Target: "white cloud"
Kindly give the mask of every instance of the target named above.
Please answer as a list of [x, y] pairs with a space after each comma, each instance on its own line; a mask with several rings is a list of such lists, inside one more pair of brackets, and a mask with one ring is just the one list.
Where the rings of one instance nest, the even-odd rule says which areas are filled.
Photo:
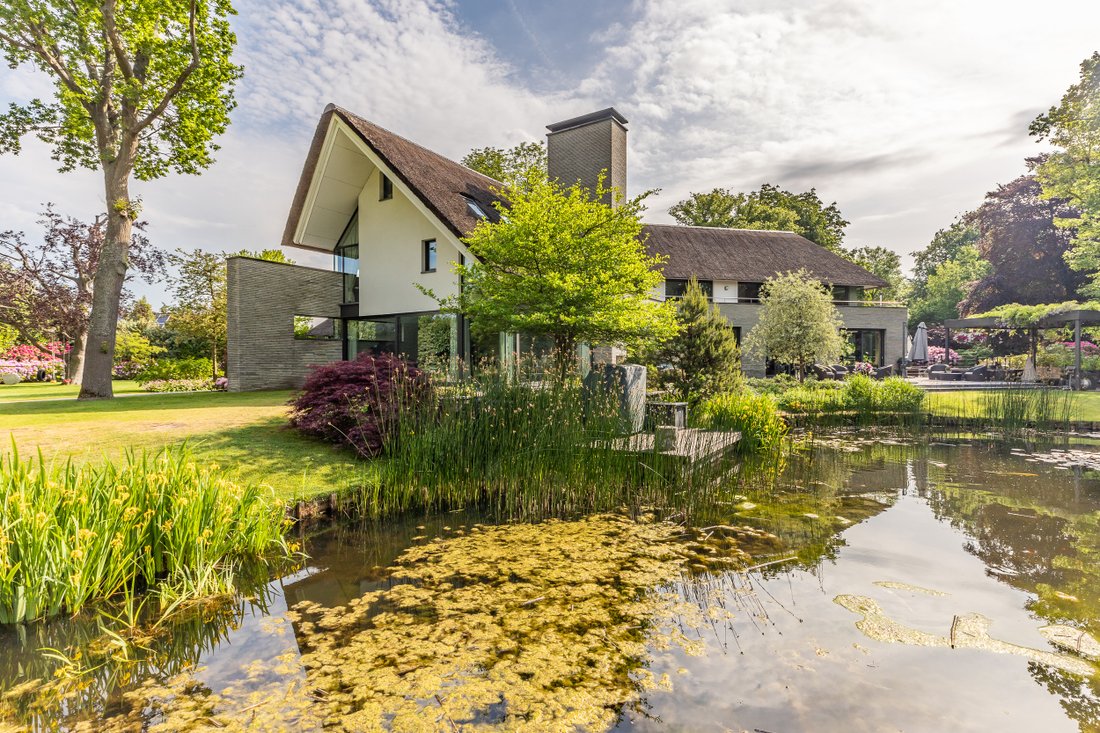
[[[880, 243], [904, 253], [921, 246], [956, 214], [977, 204], [984, 192], [1022, 172], [1022, 158], [1038, 150], [1025, 134], [1029, 115], [1051, 104], [1076, 77], [1078, 62], [1095, 49], [1100, 3], [1048, 0], [1041, 15], [1074, 21], [1042, 24], [1033, 3], [993, 0], [927, 0], [919, 4], [858, 0], [638, 0], [628, 18], [609, 28], [587, 28], [582, 19], [562, 18], [592, 43], [604, 44], [604, 62], [550, 94], [530, 91], [485, 38], [463, 25], [457, 4], [443, 0], [239, 0], [239, 60], [246, 68], [233, 125], [223, 138], [217, 164], [200, 177], [176, 177], [137, 186], [154, 240], [167, 248], [256, 249], [277, 244], [315, 123], [326, 102], [335, 102], [430, 148], [456, 158], [472, 147], [542, 139], [544, 124], [614, 103], [631, 121], [630, 189], [664, 188], [651, 205], [651, 219], [664, 221], [667, 207], [691, 191], [720, 186], [751, 188], [768, 181], [799, 190], [813, 186], [851, 219], [850, 244]], [[97, 173], [57, 174], [45, 146], [31, 141], [22, 157], [0, 157], [0, 228], [32, 228], [41, 202], [57, 201], [65, 212], [88, 217], [104, 206]], [[0, 75], [0, 101], [50, 92], [39, 75], [21, 71]]]

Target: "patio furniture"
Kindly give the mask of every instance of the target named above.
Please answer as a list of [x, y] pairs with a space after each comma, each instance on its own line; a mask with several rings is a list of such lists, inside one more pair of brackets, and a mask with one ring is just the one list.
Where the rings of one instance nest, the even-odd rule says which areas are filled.
[[838, 379], [842, 379], [849, 374], [849, 369], [842, 365], [832, 365], [831, 367], [833, 371]]
[[989, 369], [983, 365], [978, 365], [963, 372], [963, 380], [966, 381], [983, 382], [988, 380], [989, 376]]
[[831, 367], [816, 363], [810, 366], [810, 371], [818, 380], [837, 379], [838, 377]]
[[894, 368], [891, 364], [890, 365], [877, 368], [873, 374], [874, 379], [883, 379], [894, 374]]

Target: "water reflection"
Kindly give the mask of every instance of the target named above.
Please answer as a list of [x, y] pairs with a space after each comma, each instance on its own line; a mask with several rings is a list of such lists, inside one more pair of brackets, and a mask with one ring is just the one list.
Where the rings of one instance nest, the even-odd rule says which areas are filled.
[[[529, 730], [812, 730], [1095, 731], [1100, 729], [1100, 686], [1091, 678], [981, 646], [949, 643], [979, 615], [989, 619], [988, 635], [1011, 646], [1066, 655], [1038, 631], [1056, 623], [1099, 635], [1100, 609], [1100, 484], [1084, 473], [1028, 460], [1027, 452], [975, 443], [906, 445], [848, 439], [844, 451], [821, 445], [792, 454], [779, 484], [741, 480], [693, 518], [698, 532], [611, 516], [529, 525], [479, 525], [476, 515], [454, 514], [388, 524], [336, 528], [308, 540], [312, 565], [259, 591], [174, 624], [168, 633], [143, 640], [146, 649], [136, 661], [103, 655], [111, 623], [81, 619], [0, 632], [0, 713], [15, 724], [106, 730], [164, 729]], [[859, 617], [833, 600], [842, 595], [865, 598], [914, 637], [883, 640], [856, 629]], [[98, 660], [94, 675], [73, 683], [52, 677], [61, 664], [34, 651], [44, 645]], [[947, 645], [911, 643], [920, 638], [947, 639]]]

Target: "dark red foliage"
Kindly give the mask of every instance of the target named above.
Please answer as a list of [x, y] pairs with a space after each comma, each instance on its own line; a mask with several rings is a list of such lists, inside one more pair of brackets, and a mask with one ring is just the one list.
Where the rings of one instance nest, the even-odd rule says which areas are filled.
[[305, 383], [302, 391], [292, 402], [291, 425], [305, 433], [336, 443], [348, 445], [364, 456], [373, 456], [380, 453], [400, 411], [424, 397], [429, 389], [427, 375], [396, 356], [385, 354], [373, 356], [364, 354], [354, 361], [339, 361], [315, 368]]

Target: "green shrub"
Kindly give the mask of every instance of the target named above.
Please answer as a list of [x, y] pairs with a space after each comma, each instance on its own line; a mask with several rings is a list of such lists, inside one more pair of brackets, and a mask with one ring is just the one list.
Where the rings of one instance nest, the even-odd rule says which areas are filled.
[[790, 413], [826, 413], [837, 412], [844, 409], [843, 394], [840, 389], [817, 389], [810, 387], [796, 387], [780, 394], [775, 399], [780, 410]]
[[28, 462], [13, 452], [0, 457], [0, 625], [77, 612], [90, 601], [122, 593], [129, 596], [165, 584], [178, 587], [197, 577], [225, 577], [235, 563], [247, 558], [286, 557], [289, 551], [283, 537], [283, 509], [267, 489], [238, 485], [223, 478], [216, 466], [198, 467], [184, 449], [166, 450], [154, 456], [130, 454], [120, 466], [110, 461], [77, 466], [70, 462], [50, 467], [41, 456]]
[[878, 394], [876, 400], [878, 410], [882, 411], [900, 413], [918, 413], [924, 406], [926, 394], [922, 389], [900, 377], [889, 377], [878, 384]]
[[184, 359], [161, 359], [147, 366], [138, 373], [135, 378], [140, 383], [148, 382], [156, 380], [201, 379], [207, 378], [212, 379], [213, 366], [211, 360], [207, 358], [188, 358]]
[[212, 379], [208, 378], [176, 379], [160, 379], [142, 382], [140, 386], [144, 391], [160, 393], [210, 391], [218, 389], [217, 383]]
[[871, 377], [859, 374], [847, 377], [844, 381], [841, 398], [844, 409], [862, 412], [871, 412], [876, 410], [877, 384]]
[[811, 376], [807, 377], [801, 384], [794, 375], [780, 374], [766, 378], [752, 378], [745, 381], [750, 389], [758, 394], [780, 395], [793, 389], [803, 389], [815, 391], [825, 391], [838, 390], [843, 387], [843, 382], [836, 380], [819, 380]]
[[747, 392], [721, 394], [706, 400], [699, 406], [695, 420], [699, 427], [714, 430], [736, 430], [742, 433], [739, 449], [743, 452], [765, 452], [778, 449], [787, 431], [787, 425], [779, 415], [775, 401], [767, 395], [758, 395]]

